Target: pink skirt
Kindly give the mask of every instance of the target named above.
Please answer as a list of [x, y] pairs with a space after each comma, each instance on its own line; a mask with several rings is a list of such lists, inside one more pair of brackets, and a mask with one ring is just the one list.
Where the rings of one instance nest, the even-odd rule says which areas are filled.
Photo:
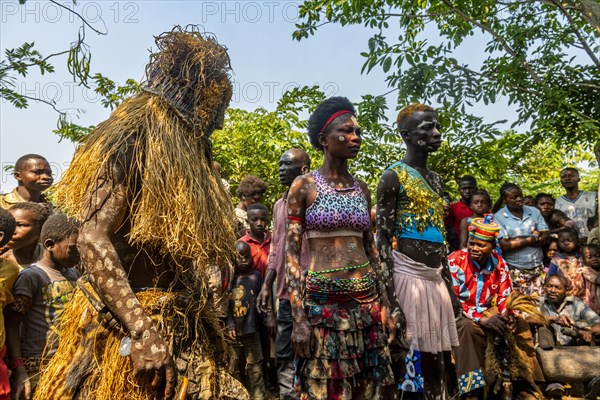
[[394, 251], [394, 265], [393, 276], [396, 294], [399, 304], [405, 315], [407, 323], [406, 332], [406, 343], [414, 350], [435, 354], [442, 351], [451, 351], [453, 347], [457, 347], [459, 343], [455, 320], [450, 296], [446, 285], [441, 276], [442, 266], [436, 269], [430, 268], [424, 264], [415, 261], [401, 253]]

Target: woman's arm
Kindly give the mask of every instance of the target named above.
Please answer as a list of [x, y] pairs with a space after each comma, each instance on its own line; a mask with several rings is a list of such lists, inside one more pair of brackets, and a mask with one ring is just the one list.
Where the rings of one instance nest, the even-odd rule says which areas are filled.
[[539, 242], [541, 237], [531, 236], [525, 237], [519, 237], [511, 239], [506, 238], [502, 238], [498, 241], [503, 252], [507, 252], [517, 250], [527, 247], [535, 246], [536, 243]]
[[291, 185], [288, 196], [288, 215], [286, 241], [286, 270], [288, 282], [293, 321], [293, 326], [291, 338], [292, 344], [295, 354], [302, 358], [310, 358], [311, 354], [310, 343], [310, 338], [311, 328], [305, 313], [302, 295], [302, 285], [300, 260], [302, 244], [303, 225], [305, 216], [307, 192], [312, 185], [308, 177], [300, 176]]
[[393, 171], [389, 170], [384, 172], [380, 180], [377, 191], [377, 247], [381, 261], [381, 275], [390, 305], [390, 315], [394, 322], [397, 331], [400, 332], [405, 328], [405, 317], [397, 301], [393, 279], [393, 264], [392, 241], [395, 229], [397, 196], [399, 189], [399, 182], [397, 174]]
[[[385, 328], [389, 345], [395, 340], [396, 334], [396, 325], [391, 315], [391, 308], [388, 296], [386, 281], [392, 279], [387, 270], [380, 261], [379, 255], [375, 244], [373, 235], [370, 229], [363, 234], [363, 243], [365, 252], [376, 275], [376, 280], [377, 290], [379, 295], [382, 308], [382, 321]], [[369, 211], [371, 208], [371, 194], [366, 183], [359, 181], [362, 190], [367, 200]]]

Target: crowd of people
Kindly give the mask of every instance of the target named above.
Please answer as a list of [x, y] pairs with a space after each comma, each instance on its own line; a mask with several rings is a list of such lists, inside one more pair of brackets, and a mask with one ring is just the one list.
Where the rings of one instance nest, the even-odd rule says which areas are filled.
[[[571, 382], [554, 380], [545, 373], [536, 352], [571, 347], [572, 363], [600, 338], [600, 242], [597, 193], [580, 191], [578, 170], [569, 166], [559, 174], [565, 194], [556, 200], [548, 193], [526, 194], [514, 183], [503, 184], [495, 202], [471, 175], [458, 179], [460, 199], [454, 203], [444, 188], [442, 177], [427, 167], [428, 156], [442, 145], [441, 127], [434, 109], [419, 103], [402, 108], [397, 118], [399, 137], [407, 147], [403, 158], [382, 171], [377, 189], [351, 175], [347, 163], [361, 152], [362, 132], [353, 104], [343, 96], [325, 99], [310, 116], [307, 129], [310, 144], [324, 155], [320, 168], [312, 170], [308, 152], [295, 147], [284, 152], [279, 158], [279, 182], [287, 188], [271, 210], [261, 203], [268, 186], [260, 177], [248, 175], [236, 186], [237, 204], [210, 153], [209, 133], [219, 128], [231, 94], [226, 51], [215, 40], [177, 28], [156, 38], [159, 52], [152, 57], [145, 90], [123, 104], [84, 141], [65, 176], [55, 186], [48, 160], [34, 153], [21, 156], [15, 166], [16, 189], [0, 197], [0, 325], [0, 399], [217, 398], [248, 399], [444, 399], [459, 395], [461, 399], [562, 397]], [[576, 378], [586, 398], [600, 397], [600, 377]]]

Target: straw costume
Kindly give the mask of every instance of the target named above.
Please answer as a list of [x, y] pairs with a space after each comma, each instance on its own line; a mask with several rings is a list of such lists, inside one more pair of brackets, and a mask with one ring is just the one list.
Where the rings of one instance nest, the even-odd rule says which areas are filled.
[[[467, 396], [478, 390], [483, 390], [490, 395], [499, 393], [501, 388], [505, 391], [511, 387], [511, 380], [523, 381], [525, 386], [518, 385], [520, 389], [539, 392], [534, 380], [543, 380], [535, 356], [532, 334], [527, 323], [524, 319], [513, 315], [516, 310], [540, 317], [533, 299], [512, 290], [508, 266], [494, 249], [485, 261], [478, 263], [465, 248], [451, 254], [448, 259], [456, 293], [462, 305], [462, 317], [456, 322], [460, 345], [454, 353], [459, 383], [460, 394]], [[470, 238], [490, 243], [495, 246], [500, 227], [493, 221], [491, 213], [483, 218], [473, 218], [468, 228]], [[498, 314], [508, 316], [513, 320], [513, 330], [509, 329], [501, 336], [479, 323], [483, 317], [491, 317]]]
[[226, 49], [213, 39], [194, 30], [177, 27], [156, 37], [157, 52], [151, 54], [146, 70], [147, 81], [141, 92], [121, 105], [85, 139], [53, 195], [60, 207], [82, 220], [79, 243], [83, 267], [87, 273], [87, 281], [80, 281], [73, 299], [65, 308], [59, 333], [59, 348], [42, 375], [35, 399], [159, 399], [174, 385], [178, 398], [248, 398], [247, 392], [214, 360], [225, 359], [224, 338], [211, 301], [206, 272], [208, 265], [226, 262], [235, 255], [235, 217], [229, 196], [212, 166], [209, 136], [221, 123], [232, 93], [229, 76], [230, 66]]

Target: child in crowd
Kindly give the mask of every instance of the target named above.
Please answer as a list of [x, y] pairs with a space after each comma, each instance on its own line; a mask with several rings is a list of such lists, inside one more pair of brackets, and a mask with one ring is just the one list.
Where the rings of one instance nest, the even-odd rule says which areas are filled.
[[539, 210], [548, 226], [549, 224], [549, 218], [555, 208], [555, 201], [554, 197], [550, 194], [546, 193], [540, 193], [535, 196], [533, 201], [533, 205]]
[[530, 195], [527, 195], [523, 197], [523, 205], [530, 206], [534, 206], [534, 197]]
[[470, 206], [473, 211], [473, 216], [464, 218], [463, 219], [460, 224], [460, 249], [463, 249], [467, 247], [468, 237], [468, 227], [472, 218], [484, 218], [486, 214], [490, 213], [492, 205], [491, 197], [487, 191], [483, 189], [479, 189], [472, 193]]
[[587, 244], [582, 247], [583, 270], [581, 271], [585, 281], [585, 303], [595, 312], [600, 315], [600, 245], [596, 244]]
[[75, 268], [79, 261], [79, 254], [76, 246], [78, 230], [73, 220], [68, 219], [64, 214], [54, 214], [48, 218], [41, 231], [41, 240], [44, 246], [44, 251], [42, 259], [21, 271], [13, 288], [14, 303], [10, 305], [7, 315], [7, 347], [13, 373], [11, 380], [16, 399], [23, 394], [28, 398], [32, 398], [38, 380], [42, 357], [47, 360], [54, 354], [58, 346], [57, 339], [50, 334], [59, 322], [60, 316], [65, 305], [71, 298], [80, 272]]
[[[247, 207], [247, 217], [250, 228], [240, 240], [246, 242], [250, 246], [254, 269], [259, 271], [264, 281], [267, 270], [267, 265], [271, 242], [271, 234], [267, 229], [269, 222], [269, 212], [266, 206], [260, 203], [255, 203]], [[274, 331], [272, 335], [262, 322], [259, 326], [259, 332], [263, 353], [263, 365], [266, 376], [265, 382], [270, 391], [273, 388], [277, 378], [276, 365], [276, 360], [271, 355], [271, 348], [275, 348], [274, 335]], [[274, 328], [276, 321], [268, 319], [267, 323]]]
[[12, 215], [16, 222], [16, 228], [13, 236], [6, 246], [6, 252], [1, 256], [19, 264], [22, 269], [31, 264], [40, 260], [43, 255], [43, 246], [39, 240], [42, 227], [49, 215], [49, 208], [39, 203], [27, 202], [13, 204], [8, 210]]
[[[4, 317], [3, 313], [5, 306], [13, 302], [12, 292], [12, 288], [19, 272], [19, 266], [13, 261], [6, 259], [0, 258], [0, 352], [0, 400], [9, 400], [10, 390], [8, 368], [4, 362], [6, 354]], [[12, 215], [4, 209], [0, 208], [0, 249], [11, 239], [14, 232], [16, 223]]]
[[255, 203], [247, 207], [247, 217], [250, 228], [240, 240], [244, 241], [250, 246], [253, 262], [254, 269], [260, 272], [264, 280], [266, 274], [268, 257], [270, 251], [271, 235], [267, 228], [269, 221], [269, 212], [266, 206], [260, 203]]
[[568, 218], [566, 214], [562, 210], [554, 209], [549, 217], [549, 222], [548, 226], [551, 233], [556, 233], [566, 228], [577, 230], [577, 223], [574, 221]]
[[48, 162], [44, 157], [36, 154], [28, 154], [19, 158], [15, 164], [13, 176], [17, 180], [18, 186], [11, 192], [4, 195], [0, 195], [0, 208], [7, 209], [14, 204], [22, 202], [30, 202], [43, 203], [50, 206], [43, 192], [51, 186], [53, 182], [52, 171]]
[[598, 214], [597, 214], [592, 217], [588, 218], [587, 222], [587, 226], [589, 233], [587, 242], [589, 243], [593, 243], [600, 244], [600, 233], [598, 225]]
[[256, 306], [256, 299], [262, 286], [263, 279], [261, 275], [253, 266], [253, 261], [249, 244], [239, 239], [236, 244], [238, 255], [235, 261], [235, 270], [229, 304], [229, 314], [227, 320], [228, 336], [237, 342], [230, 347], [230, 372], [235, 378], [239, 376], [239, 363], [240, 353], [243, 348], [246, 358], [246, 371], [250, 385], [250, 394], [254, 400], [263, 400], [267, 398], [262, 368], [263, 356], [259, 331], [259, 316]]
[[544, 267], [546, 275], [548, 275], [548, 272], [551, 260], [552, 260], [559, 249], [558, 246], [558, 241], [557, 237], [549, 237], [547, 245], [544, 248]]
[[550, 263], [548, 272], [548, 276], [559, 275], [566, 277], [568, 282], [567, 296], [575, 296], [583, 299], [585, 295], [584, 283], [582, 273], [583, 262], [581, 253], [579, 251], [579, 238], [577, 230], [573, 229], [564, 229], [558, 233], [558, 243], [559, 251], [555, 254]]

